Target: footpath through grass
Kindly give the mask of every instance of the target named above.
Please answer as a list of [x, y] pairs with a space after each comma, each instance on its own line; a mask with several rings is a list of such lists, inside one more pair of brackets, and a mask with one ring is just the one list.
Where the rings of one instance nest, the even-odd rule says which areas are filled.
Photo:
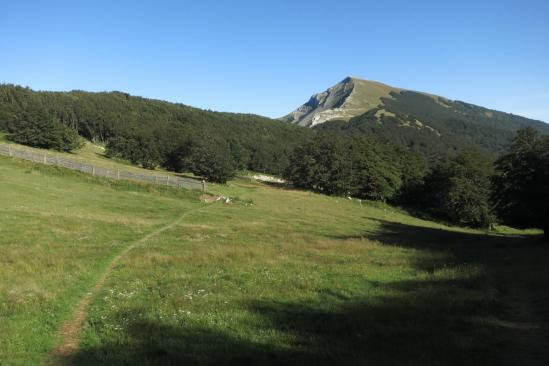
[[[131, 251], [121, 260], [93, 300], [83, 331], [83, 344], [70, 361], [76, 365], [286, 364], [451, 365], [541, 365], [549, 363], [547, 323], [549, 276], [549, 247], [541, 245], [536, 235], [490, 235], [477, 231], [452, 228], [411, 217], [384, 204], [372, 204], [265, 186], [245, 180], [236, 180], [228, 186], [210, 186], [217, 193], [240, 198], [231, 204], [215, 203], [189, 215], [186, 219]], [[24, 365], [46, 360], [48, 352], [54, 347], [56, 331], [111, 258], [131, 242], [171, 220], [188, 209], [202, 205], [195, 196], [116, 184], [51, 168], [0, 158], [0, 191], [2, 195], [0, 223], [1, 276], [0, 295], [0, 319], [3, 337], [0, 347], [0, 364]]]
[[38, 364], [40, 360], [56, 343], [55, 335], [61, 321], [69, 317], [73, 306], [90, 287], [110, 260], [128, 244], [172, 220], [175, 216], [200, 203], [192, 194], [184, 191], [168, 194], [126, 182], [114, 182], [96, 179], [71, 171], [0, 157], [0, 301], [0, 365], [27, 365]]

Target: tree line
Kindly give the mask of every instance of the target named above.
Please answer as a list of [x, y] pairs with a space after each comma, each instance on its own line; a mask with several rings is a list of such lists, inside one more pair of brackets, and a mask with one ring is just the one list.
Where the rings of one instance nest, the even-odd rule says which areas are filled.
[[518, 131], [509, 151], [495, 160], [478, 150], [465, 150], [455, 155], [437, 156], [427, 160], [412, 150], [371, 138], [346, 138], [331, 134], [319, 134], [309, 142], [296, 148], [290, 157], [290, 162], [284, 173], [285, 177], [297, 187], [335, 195], [347, 195], [361, 198], [386, 201], [418, 209], [433, 217], [456, 225], [483, 228], [488, 228], [494, 223], [499, 222], [520, 228], [539, 227], [549, 234], [549, 137], [531, 128], [527, 128]]
[[235, 176], [236, 171], [246, 169], [283, 176], [296, 187], [333, 195], [342, 195], [385, 201], [419, 209], [433, 217], [458, 225], [474, 227], [488, 227], [496, 221], [519, 227], [537, 227], [549, 232], [549, 138], [530, 127], [519, 131], [508, 152], [496, 159], [481, 150], [467, 149], [451, 154], [438, 151], [432, 155], [384, 136], [359, 134], [355, 136], [332, 129], [311, 130], [252, 115], [212, 112], [175, 104], [135, 97], [122, 93], [89, 93], [77, 91], [66, 93], [38, 92], [12, 85], [0, 85], [0, 130], [7, 132], [8, 138], [22, 144], [71, 152], [80, 147], [84, 138], [106, 146], [107, 155], [122, 158], [149, 169], [160, 166], [176, 172], [191, 172], [210, 181], [223, 183]]
[[314, 135], [313, 131], [290, 125], [264, 117], [248, 114], [215, 112], [172, 103], [132, 96], [119, 92], [90, 93], [81, 91], [61, 92], [37, 92], [27, 88], [11, 85], [0, 85], [0, 130], [7, 132], [9, 138], [19, 143], [40, 147], [68, 151], [77, 149], [83, 138], [106, 146], [109, 155], [123, 158], [150, 169], [160, 166], [172, 170], [188, 170], [205, 177], [209, 180], [223, 182], [230, 178], [236, 169], [247, 169], [265, 173], [280, 174], [288, 164], [288, 157], [294, 147]]

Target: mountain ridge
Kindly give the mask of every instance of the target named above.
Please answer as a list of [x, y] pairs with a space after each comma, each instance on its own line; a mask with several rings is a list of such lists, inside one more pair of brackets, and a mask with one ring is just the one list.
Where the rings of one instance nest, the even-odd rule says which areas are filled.
[[285, 116], [280, 120], [306, 127], [314, 127], [323, 123], [335, 120], [347, 121], [384, 104], [383, 98], [393, 98], [392, 93], [412, 92], [422, 94], [430, 97], [442, 106], [447, 108], [451, 107], [445, 102], [456, 102], [470, 104], [481, 108], [485, 108], [488, 112], [493, 111], [523, 118], [533, 121], [549, 124], [543, 121], [479, 106], [474, 104], [448, 98], [431, 93], [396, 87], [377, 81], [364, 79], [354, 76], [347, 76], [343, 80], [324, 91], [312, 95], [309, 100]]
[[391, 91], [397, 92], [402, 90], [376, 81], [364, 80], [356, 77], [348, 76], [340, 82], [322, 92], [312, 95], [308, 102], [307, 102], [283, 118], [285, 121], [305, 127], [312, 127], [330, 120], [339, 119], [346, 120], [366, 112], [374, 108], [381, 102], [380, 98], [389, 96]]
[[549, 124], [539, 121], [432, 94], [393, 87], [379, 82], [365, 80], [354, 77], [348, 77], [323, 92], [315, 94], [304, 104], [283, 118], [287, 123], [314, 129], [346, 134], [352, 136], [375, 136], [410, 147], [428, 154], [435, 153], [453, 153], [468, 148], [479, 149], [491, 154], [502, 154], [510, 144], [517, 130], [527, 127], [531, 127], [545, 134], [549, 134]]
[[137, 145], [129, 148], [137, 157], [146, 146], [163, 159], [169, 159], [169, 151], [189, 139], [214, 141], [237, 158], [241, 167], [257, 171], [278, 174], [285, 168], [290, 152], [320, 130], [355, 137], [377, 137], [428, 155], [444, 153], [453, 154], [472, 147], [497, 156], [506, 151], [519, 128], [532, 127], [545, 134], [549, 134], [549, 124], [429, 94], [394, 87], [378, 82], [349, 77], [324, 92], [314, 95], [306, 104], [282, 121], [251, 114], [217, 112], [195, 108], [182, 104], [134, 96], [123, 92], [86, 92], [82, 91], [60, 92], [37, 91], [13, 85], [0, 84], [0, 131], [11, 133], [19, 128], [35, 127], [46, 121], [65, 125], [87, 140], [122, 145], [128, 140]]

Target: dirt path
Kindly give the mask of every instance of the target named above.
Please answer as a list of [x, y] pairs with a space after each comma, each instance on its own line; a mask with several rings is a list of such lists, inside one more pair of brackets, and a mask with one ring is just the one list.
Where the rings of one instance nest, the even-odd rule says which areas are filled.
[[103, 286], [115, 267], [130, 251], [143, 244], [151, 238], [177, 225], [186, 217], [190, 214], [204, 208], [204, 207], [190, 209], [169, 224], [159, 228], [132, 243], [116, 256], [111, 261], [92, 288], [80, 300], [76, 306], [72, 317], [63, 324], [58, 333], [61, 340], [57, 346], [51, 353], [46, 364], [56, 366], [69, 365], [71, 361], [71, 356], [75, 354], [79, 347], [81, 338], [81, 332], [84, 322], [87, 318], [91, 302], [93, 298]]

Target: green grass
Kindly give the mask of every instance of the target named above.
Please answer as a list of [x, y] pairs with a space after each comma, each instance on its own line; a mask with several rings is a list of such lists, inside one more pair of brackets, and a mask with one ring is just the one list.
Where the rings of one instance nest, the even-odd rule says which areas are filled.
[[171, 220], [172, 216], [194, 205], [193, 201], [157, 192], [153, 189], [124, 182], [119, 183], [95, 179], [78, 173], [0, 157], [0, 189], [1, 194], [0, 245], [2, 253], [0, 260], [0, 321], [3, 336], [0, 345], [0, 364], [34, 364], [52, 347], [55, 340], [52, 336], [59, 326], [60, 321], [70, 315], [71, 308], [79, 297], [88, 289], [110, 258], [131, 242], [157, 227]]
[[87, 164], [108, 169], [118, 169], [126, 171], [148, 175], [178, 176], [179, 174], [160, 168], [153, 170], [143, 169], [132, 164], [128, 161], [116, 158], [110, 158], [105, 155], [105, 148], [99, 145], [94, 144], [89, 141], [85, 140], [83, 147], [72, 152], [63, 152], [52, 150], [48, 150], [30, 147], [12, 142], [7, 139], [5, 133], [0, 132], [0, 142], [12, 144], [18, 148], [35, 152], [42, 153], [47, 152], [48, 155], [61, 157]]
[[93, 301], [83, 332], [83, 343], [72, 361], [76, 365], [284, 364], [463, 365], [546, 364], [549, 360], [546, 348], [549, 271], [549, 251], [534, 233], [501, 228], [494, 234], [459, 228], [453, 228], [419, 219], [384, 204], [362, 203], [300, 191], [283, 190], [240, 178], [225, 186], [210, 185], [212, 192], [239, 198], [234, 204], [201, 204], [195, 194], [99, 179], [72, 172], [0, 157], [0, 251], [0, 332], [0, 365], [25, 365], [43, 362], [57, 341], [57, 329], [116, 254], [147, 233], [172, 221], [186, 211], [194, 209], [183, 221], [134, 249], [120, 262]]

